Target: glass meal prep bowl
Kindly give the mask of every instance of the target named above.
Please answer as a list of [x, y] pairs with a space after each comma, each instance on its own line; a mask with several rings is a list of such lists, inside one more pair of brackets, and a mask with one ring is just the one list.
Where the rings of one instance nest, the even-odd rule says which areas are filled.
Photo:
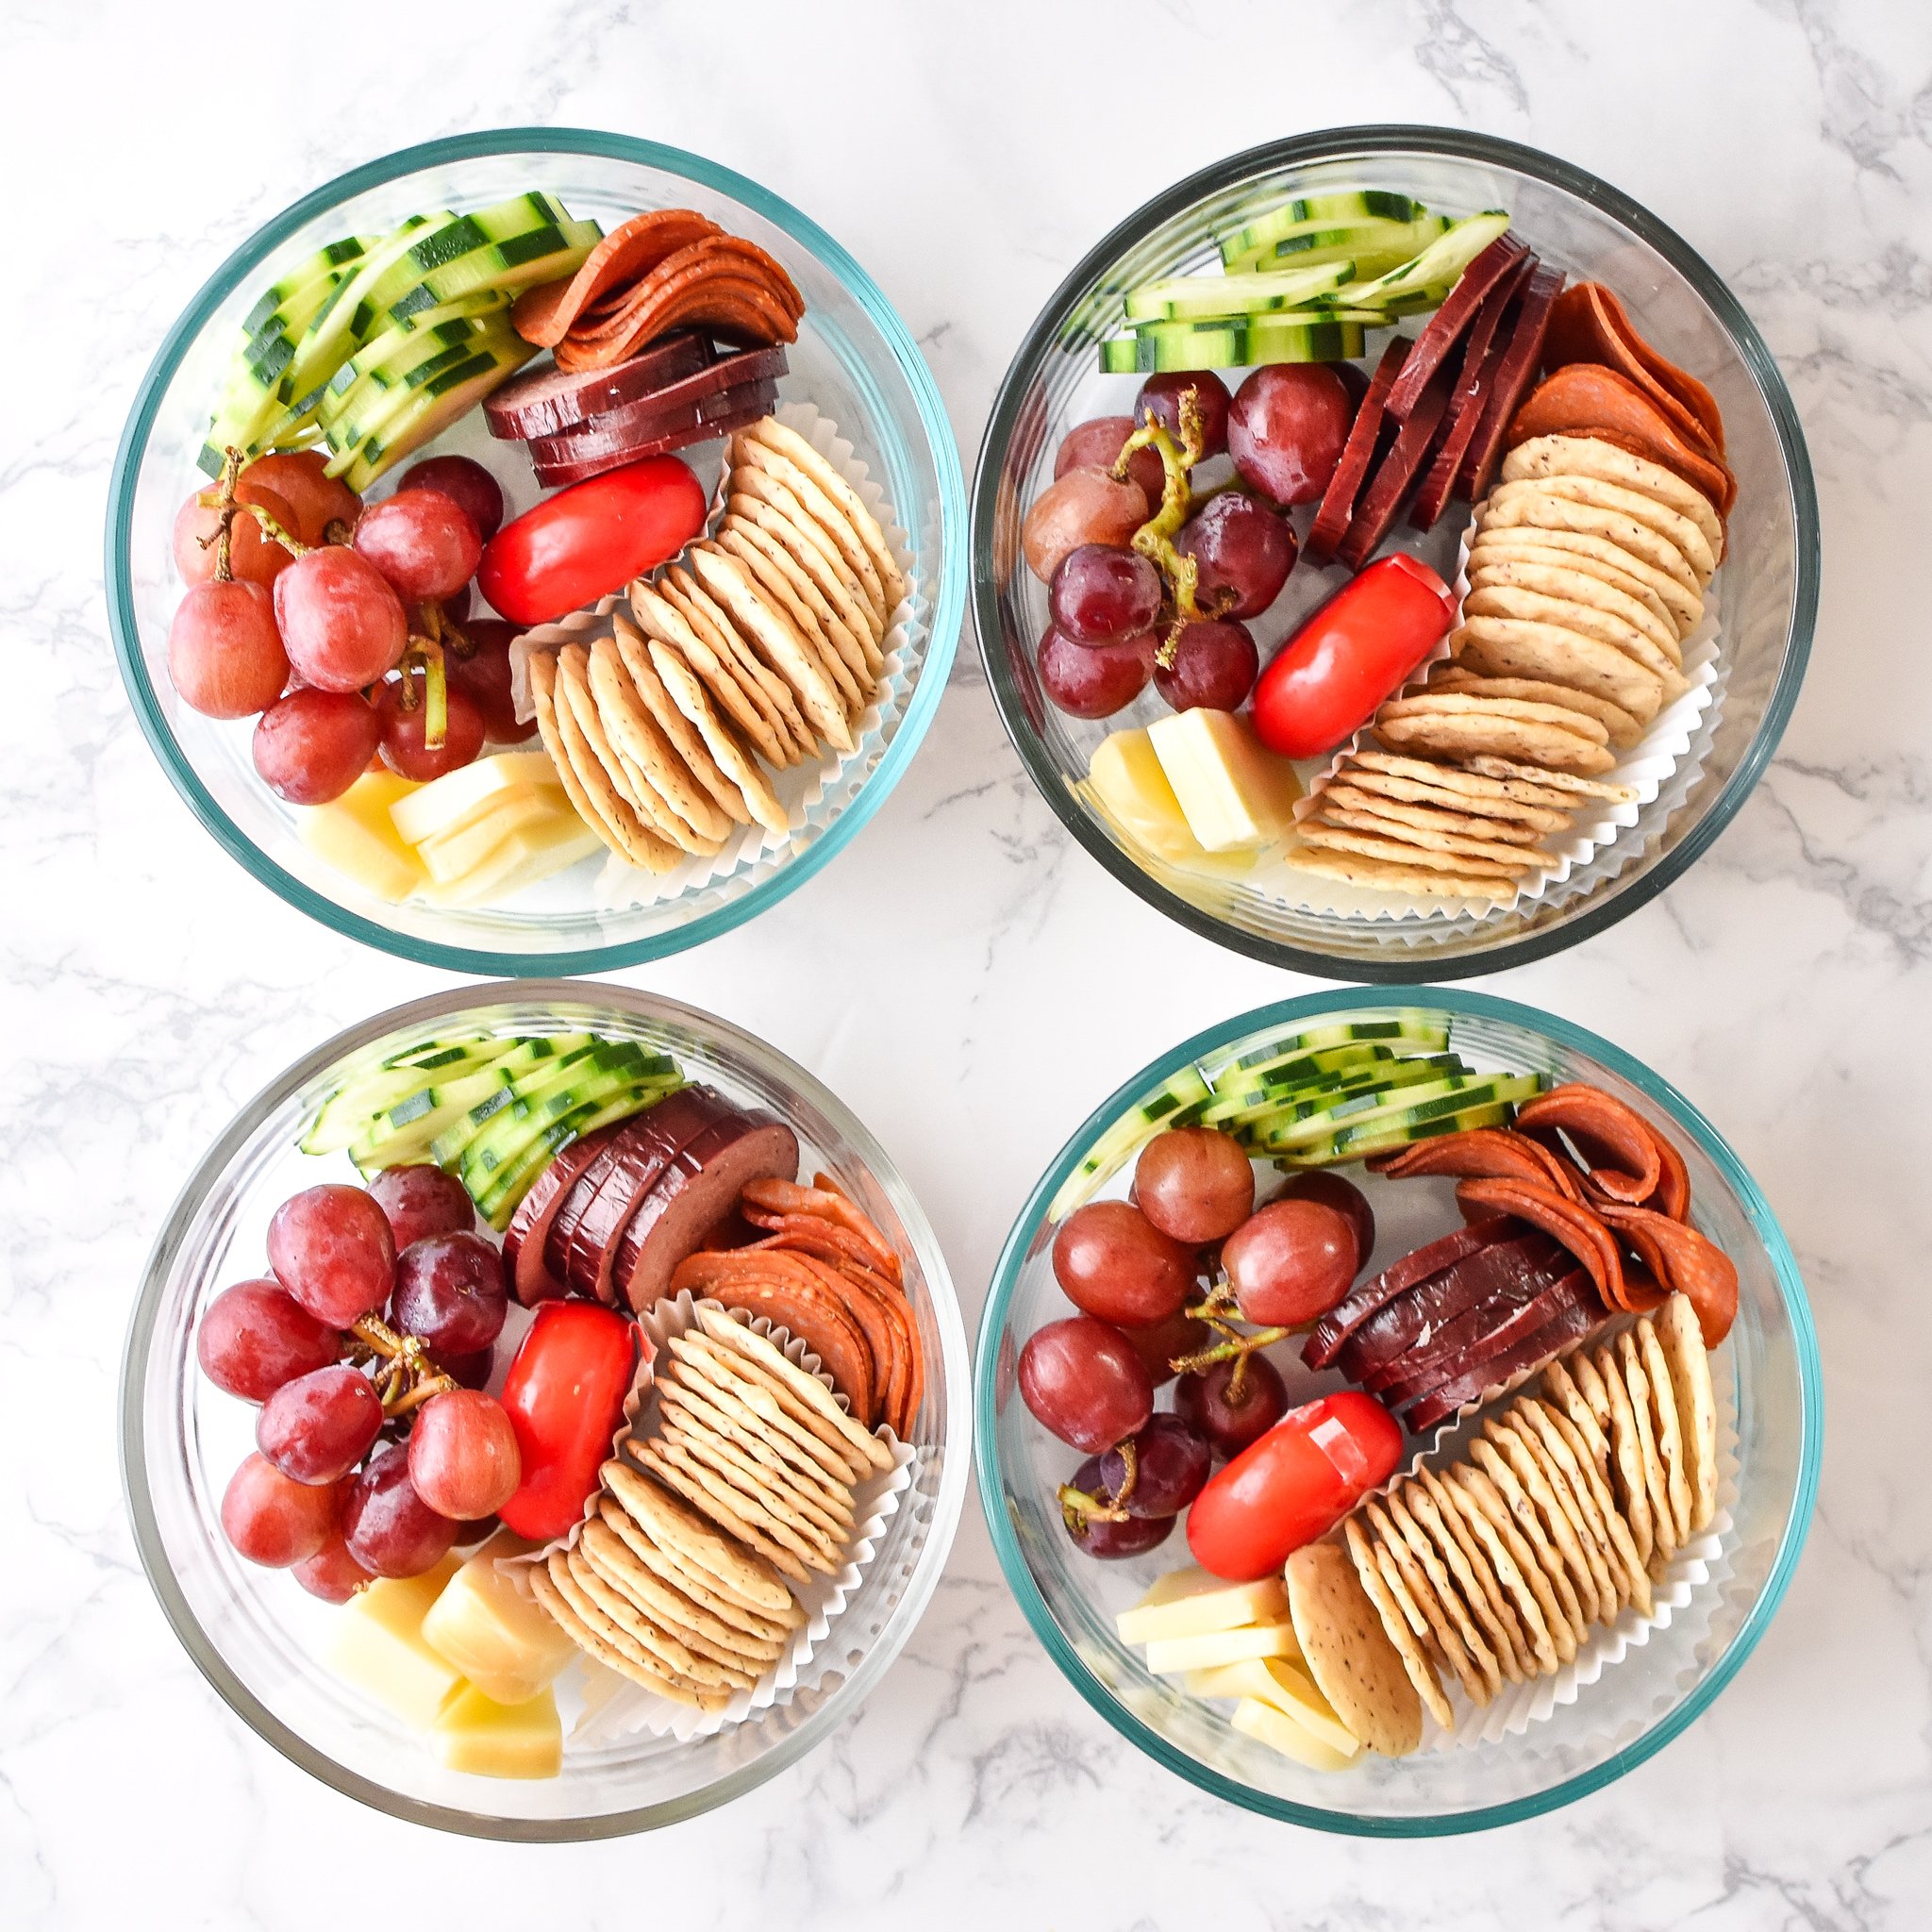
[[[866, 272], [811, 220], [747, 178], [694, 155], [625, 137], [580, 129], [503, 129], [428, 142], [375, 160], [321, 187], [268, 223], [222, 265], [170, 330], [138, 391], [115, 462], [105, 542], [108, 604], [122, 674], [145, 736], [190, 808], [234, 858], [282, 898], [347, 936], [411, 958], [477, 974], [597, 972], [666, 955], [734, 927], [802, 883], [850, 841], [899, 779], [938, 708], [964, 608], [964, 494], [957, 451], [936, 387], [908, 330]], [[600, 857], [495, 907], [451, 908], [381, 903], [316, 858], [298, 839], [296, 811], [268, 791], [250, 761], [251, 720], [228, 724], [199, 716], [177, 700], [166, 674], [167, 627], [182, 590], [171, 560], [171, 526], [181, 501], [208, 481], [194, 464], [243, 314], [276, 271], [342, 234], [386, 230], [414, 212], [481, 208], [526, 190], [545, 190], [607, 230], [644, 208], [691, 206], [777, 256], [808, 303], [778, 400], [809, 400], [857, 449], [902, 531], [914, 569], [909, 635], [881, 723], [785, 838], [723, 876], [641, 907], [601, 908], [596, 891]], [[475, 455], [493, 470], [514, 516], [539, 498], [523, 445], [491, 440], [475, 409], [426, 449]], [[717, 470], [702, 444], [689, 452], [708, 488]]]
[[[240, 1717], [292, 1761], [337, 1789], [401, 1818], [471, 1835], [532, 1841], [609, 1837], [659, 1826], [729, 1802], [812, 1749], [857, 1709], [904, 1645], [937, 1585], [968, 1484], [968, 1373], [965, 1333], [941, 1251], [927, 1219], [883, 1149], [841, 1103], [803, 1069], [755, 1038], [691, 1008], [623, 987], [542, 981], [466, 988], [378, 1014], [307, 1054], [251, 1101], [198, 1164], [162, 1227], [145, 1273], [124, 1362], [121, 1425], [124, 1470], [141, 1557], [171, 1624], [199, 1668]], [[768, 1108], [797, 1131], [804, 1172], [829, 1170], [898, 1246], [928, 1366], [912, 1482], [806, 1680], [791, 1698], [689, 1743], [641, 1734], [597, 1751], [566, 1750], [561, 1776], [525, 1783], [444, 1771], [423, 1738], [329, 1669], [322, 1656], [337, 1609], [308, 1595], [288, 1574], [241, 1560], [219, 1527], [220, 1500], [231, 1472], [253, 1444], [254, 1408], [218, 1391], [198, 1369], [193, 1340], [201, 1310], [227, 1284], [260, 1273], [267, 1221], [287, 1195], [323, 1179], [354, 1179], [346, 1156], [305, 1157], [295, 1143], [309, 1116], [348, 1065], [458, 1027], [529, 1031], [584, 1028], [646, 1042], [740, 1105]], [[841, 1631], [870, 1634], [860, 1656], [814, 1678]]]
[[[1079, 1126], [1039, 1182], [1008, 1237], [985, 1307], [976, 1355], [975, 1451], [980, 1494], [1002, 1566], [1029, 1623], [1075, 1690], [1134, 1745], [1205, 1790], [1257, 1812], [1329, 1831], [1364, 1836], [1418, 1837], [1488, 1829], [1556, 1808], [1611, 1782], [1660, 1749], [1706, 1710], [1744, 1662], [1778, 1608], [1799, 1555], [1815, 1500], [1824, 1424], [1817, 1341], [1795, 1259], [1763, 1195], [1717, 1132], [1669, 1083], [1601, 1037], [1521, 1003], [1425, 987], [1402, 999], [1363, 990], [1315, 994], [1255, 1010], [1186, 1041], [1134, 1076]], [[1711, 1361], [1719, 1388], [1721, 1464], [1726, 1386], [1736, 1407], [1736, 1493], [1712, 1574], [1673, 1618], [1517, 1735], [1392, 1759], [1368, 1755], [1341, 1774], [1307, 1770], [1234, 1730], [1224, 1711], [1148, 1673], [1141, 1652], [1119, 1642], [1113, 1620], [1159, 1574], [1189, 1563], [1184, 1523], [1155, 1551], [1132, 1560], [1097, 1561], [1074, 1547], [1061, 1522], [1055, 1492], [1080, 1458], [1032, 1418], [1014, 1389], [1016, 1353], [1041, 1325], [1073, 1311], [1052, 1273], [1047, 1206], [1101, 1132], [1190, 1061], [1211, 1065], [1244, 1042], [1333, 1021], [1370, 1020], [1416, 1011], [1450, 1025], [1450, 1045], [1480, 1068], [1591, 1082], [1624, 1100], [1670, 1131], [1689, 1165], [1695, 1223], [1729, 1254], [1740, 1275], [1738, 1320]], [[1385, 1181], [1356, 1164], [1338, 1170], [1367, 1191], [1377, 1217], [1376, 1249], [1365, 1274], [1460, 1224], [1449, 1180]], [[1296, 1402], [1308, 1384], [1291, 1341], [1276, 1348]], [[1129, 1169], [1099, 1191], [1123, 1194]], [[1402, 1467], [1424, 1444], [1407, 1438]]]
[[[1568, 947], [1638, 908], [1686, 870], [1732, 819], [1772, 756], [1797, 696], [1816, 619], [1819, 517], [1804, 436], [1784, 381], [1756, 328], [1718, 275], [1683, 241], [1626, 196], [1581, 170], [1528, 148], [1459, 130], [1394, 125], [1316, 132], [1239, 154], [1175, 185], [1104, 237], [1060, 284], [1023, 341], [999, 390], [978, 459], [973, 507], [974, 615], [983, 658], [1003, 720], [1032, 778], [1076, 840], [1131, 891], [1192, 931], [1276, 966], [1348, 980], [1411, 981], [1492, 972]], [[1240, 881], [1181, 872], [1124, 841], [1088, 801], [1082, 785], [1091, 753], [1108, 730], [1162, 714], [1152, 690], [1113, 719], [1085, 723], [1056, 709], [1041, 691], [1033, 655], [1047, 624], [1047, 594], [1020, 557], [1020, 522], [1052, 476], [1055, 455], [1068, 429], [1091, 417], [1130, 411], [1140, 376], [1097, 375], [1096, 342], [1120, 327], [1124, 291], [1157, 277], [1218, 269], [1216, 237], [1244, 216], [1294, 196], [1348, 187], [1399, 191], [1447, 215], [1505, 208], [1527, 245], [1571, 278], [1600, 278], [1620, 293], [1639, 328], [1716, 393], [1740, 489], [1717, 590], [1723, 601], [1719, 698], [1654, 805], [1564, 881], [1508, 911], [1387, 921], [1299, 910]], [[1253, 623], [1264, 657], [1348, 575], [1299, 562], [1272, 612]], [[1390, 542], [1428, 558], [1450, 579], [1469, 508], [1454, 503], [1426, 536], [1399, 520]]]

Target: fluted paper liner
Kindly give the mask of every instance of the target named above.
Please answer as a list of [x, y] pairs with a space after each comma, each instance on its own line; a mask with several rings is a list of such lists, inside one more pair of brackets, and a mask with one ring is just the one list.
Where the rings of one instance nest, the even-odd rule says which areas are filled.
[[[788, 1703], [797, 1690], [848, 1667], [876, 1641], [881, 1623], [862, 1623], [843, 1615], [911, 1481], [916, 1451], [883, 1427], [877, 1433], [892, 1454], [891, 1469], [868, 1474], [853, 1486], [855, 1526], [845, 1563], [830, 1577], [812, 1572], [808, 1582], [788, 1585], [808, 1618], [784, 1655], [749, 1690], [739, 1690], [722, 1710], [707, 1712], [664, 1697], [586, 1657], [584, 1707], [569, 1735], [574, 1745], [595, 1750], [641, 1732], [682, 1741], [711, 1735], [757, 1712]], [[612, 1442], [612, 1454], [635, 1463], [625, 1448], [633, 1429], [648, 1438], [656, 1423], [656, 1364], [668, 1357], [668, 1342], [696, 1327], [699, 1307], [743, 1320], [716, 1301], [682, 1293], [659, 1302], [637, 1319], [647, 1345]], [[558, 1550], [573, 1549], [604, 1493], [601, 1485], [587, 1503], [584, 1518], [562, 1537], [527, 1555], [499, 1559], [498, 1567], [528, 1593], [522, 1574]], [[839, 1393], [817, 1356], [783, 1328], [761, 1316], [742, 1324], [773, 1341], [793, 1362]]]
[[[595, 905], [602, 912], [673, 900], [725, 884], [772, 856], [811, 841], [810, 817], [824, 805], [842, 810], [876, 767], [909, 698], [917, 674], [909, 650], [920, 597], [909, 543], [880, 487], [835, 425], [808, 402], [784, 402], [772, 412], [778, 421], [807, 439], [842, 474], [881, 526], [908, 585], [907, 594], [890, 616], [880, 675], [867, 707], [852, 725], [856, 747], [849, 754], [823, 745], [821, 758], [777, 772], [759, 766], [788, 817], [788, 830], [776, 834], [760, 825], [736, 826], [716, 855], [691, 857], [668, 873], [657, 874], [633, 866], [614, 853], [608, 856], [595, 884]], [[627, 600], [621, 591], [586, 608], [525, 632], [510, 644], [512, 692], [520, 721], [535, 718], [526, 668], [530, 654], [611, 633], [611, 613]], [[724, 513], [723, 476], [712, 494], [706, 533], [713, 532]]]

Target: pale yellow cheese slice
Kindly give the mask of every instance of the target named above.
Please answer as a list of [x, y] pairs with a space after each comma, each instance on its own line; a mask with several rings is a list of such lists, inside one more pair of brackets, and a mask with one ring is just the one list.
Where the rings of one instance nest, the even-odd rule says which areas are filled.
[[1188, 1674], [1187, 1688], [1192, 1695], [1218, 1698], [1254, 1698], [1281, 1711], [1343, 1757], [1352, 1757], [1360, 1747], [1308, 1675], [1298, 1664], [1281, 1658], [1249, 1659], [1236, 1664]]
[[490, 1777], [533, 1779], [556, 1777], [561, 1769], [562, 1730], [553, 1693], [547, 1687], [523, 1702], [508, 1705], [491, 1700], [475, 1686], [465, 1684], [437, 1717], [433, 1734], [438, 1755], [447, 1769]]
[[1353, 1759], [1333, 1749], [1296, 1721], [1271, 1705], [1253, 1698], [1243, 1698], [1238, 1706], [1231, 1721], [1235, 1729], [1269, 1746], [1276, 1752], [1312, 1769], [1324, 1772], [1347, 1770]]
[[427, 1730], [462, 1681], [458, 1673], [423, 1639], [423, 1623], [432, 1606], [460, 1564], [453, 1553], [425, 1574], [412, 1578], [378, 1580], [356, 1596], [341, 1611], [327, 1656], [333, 1668], [416, 1729]]
[[574, 1642], [532, 1599], [525, 1595], [497, 1568], [497, 1558], [522, 1554], [532, 1546], [506, 1530], [499, 1530], [460, 1566], [423, 1621], [422, 1635], [430, 1647], [487, 1698], [499, 1705], [520, 1705], [542, 1691], [578, 1654]]
[[1285, 1583], [1279, 1574], [1243, 1583], [1230, 1583], [1201, 1567], [1191, 1566], [1160, 1576], [1137, 1605], [1116, 1616], [1117, 1634], [1126, 1645], [1197, 1636], [1256, 1624], [1286, 1622], [1288, 1611]]
[[505, 793], [489, 810], [458, 830], [424, 839], [415, 849], [430, 879], [441, 885], [456, 884], [476, 870], [509, 834], [572, 810], [560, 788], [531, 788]]
[[391, 809], [421, 788], [393, 773], [365, 773], [338, 799], [300, 813], [299, 834], [304, 843], [326, 863], [384, 903], [398, 903], [424, 885], [425, 874], [415, 854], [393, 827]]
[[562, 783], [546, 751], [537, 750], [496, 753], [476, 758], [471, 763], [424, 785], [391, 808], [395, 831], [411, 845], [463, 829], [509, 794], [533, 788], [559, 791]]
[[1301, 791], [1291, 765], [1266, 750], [1245, 719], [1230, 712], [1195, 708], [1160, 718], [1148, 727], [1149, 738], [1190, 829], [1197, 842], [1209, 854], [1257, 850], [1281, 839], [1292, 824], [1292, 808]]
[[572, 812], [555, 815], [513, 832], [498, 841], [477, 866], [462, 877], [445, 884], [431, 884], [425, 895], [431, 903], [448, 907], [461, 907], [504, 898], [603, 850], [602, 840]]
[[1259, 1657], [1295, 1657], [1301, 1654], [1292, 1625], [1285, 1622], [1150, 1641], [1145, 1648], [1147, 1669], [1156, 1675], [1178, 1674]]

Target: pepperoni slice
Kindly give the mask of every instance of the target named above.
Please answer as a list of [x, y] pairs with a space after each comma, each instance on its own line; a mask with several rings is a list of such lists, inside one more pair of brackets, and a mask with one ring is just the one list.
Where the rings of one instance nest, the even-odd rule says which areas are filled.
[[747, 1218], [757, 1223], [758, 1214], [813, 1216], [847, 1229], [871, 1252], [871, 1265], [897, 1286], [903, 1283], [903, 1269], [898, 1255], [882, 1233], [841, 1189], [820, 1185], [808, 1187], [777, 1178], [748, 1183], [743, 1191], [741, 1205]]
[[1672, 1291], [1682, 1291], [1692, 1304], [1707, 1347], [1714, 1347], [1727, 1336], [1737, 1313], [1739, 1282], [1736, 1266], [1722, 1249], [1687, 1223], [1652, 1209], [1605, 1202], [1597, 1211], [1643, 1257], [1655, 1278], [1659, 1302]]
[[1371, 1170], [1397, 1179], [1431, 1175], [1514, 1178], [1552, 1186], [1573, 1202], [1582, 1202], [1583, 1188], [1575, 1167], [1559, 1152], [1510, 1129], [1480, 1128], [1427, 1139], [1390, 1154], [1371, 1157], [1366, 1163]]
[[1657, 1191], [1663, 1171], [1657, 1136], [1640, 1114], [1611, 1094], [1581, 1083], [1566, 1083], [1530, 1100], [1518, 1108], [1517, 1125], [1524, 1133], [1541, 1137], [1555, 1129], [1566, 1134], [1590, 1165], [1589, 1178], [1593, 1191], [1606, 1198], [1634, 1206], [1649, 1201]]
[[1645, 391], [1693, 446], [1703, 442], [1721, 460], [1725, 449], [1723, 417], [1714, 397], [1705, 385], [1659, 355], [1638, 332], [1615, 293], [1598, 282], [1581, 282], [1566, 290], [1554, 304], [1548, 331], [1546, 359], [1553, 364], [1579, 361], [1599, 361], [1621, 372]]
[[1607, 1308], [1625, 1311], [1622, 1258], [1604, 1219], [1596, 1210], [1571, 1201], [1548, 1184], [1503, 1178], [1476, 1178], [1458, 1183], [1456, 1195], [1465, 1213], [1507, 1213], [1541, 1228], [1574, 1255], [1587, 1272]]

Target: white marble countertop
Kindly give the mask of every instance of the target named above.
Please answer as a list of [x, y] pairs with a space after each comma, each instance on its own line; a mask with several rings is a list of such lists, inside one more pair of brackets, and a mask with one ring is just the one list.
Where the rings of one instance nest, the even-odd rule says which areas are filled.
[[[125, 0], [0, 0], [8, 98], [0, 157], [19, 207], [0, 311], [0, 612], [13, 700], [0, 710], [0, 1019], [9, 1152], [0, 1182], [0, 1921], [9, 1927], [338, 1925], [352, 1894], [390, 1925], [1021, 1926], [1524, 1925], [1907, 1928], [1932, 1914], [1932, 1494], [1919, 1453], [1932, 1373], [1932, 1191], [1914, 1146], [1932, 974], [1932, 774], [1921, 521], [1932, 492], [1932, 18], [1915, 7], [1401, 0], [1320, 8], [1131, 0], [1075, 9], [990, 0], [975, 8], [471, 4], [431, 14], [189, 12]], [[1129, 1751], [1058, 1676], [1002, 1583], [974, 1502], [930, 1613], [861, 1716], [815, 1755], [731, 1808], [648, 1840], [554, 1850], [437, 1841], [341, 1800], [284, 1762], [225, 1710], [175, 1645], [136, 1563], [117, 1477], [113, 1425], [122, 1329], [149, 1237], [193, 1158], [247, 1093], [338, 1025], [446, 981], [340, 940], [269, 898], [197, 828], [152, 759], [123, 698], [107, 638], [98, 558], [107, 471], [133, 389], [166, 324], [230, 246], [320, 179], [392, 146], [476, 126], [550, 121], [650, 135], [735, 165], [813, 214], [872, 270], [931, 357], [970, 465], [994, 384], [1033, 311], [1094, 236], [1181, 173], [1278, 134], [1363, 120], [1462, 123], [1556, 150], [1645, 202], [1731, 279], [1790, 375], [1817, 467], [1829, 562], [1811, 678], [1774, 767], [1717, 848], [1666, 895], [1600, 939], [1494, 984], [1607, 1033], [1687, 1091], [1730, 1138], [1773, 1199], [1807, 1270], [1823, 1339], [1831, 1427], [1818, 1519], [1784, 1613], [1713, 1712], [1653, 1761], [1576, 1807], [1507, 1832], [1418, 1846], [1326, 1839], [1225, 1809]], [[972, 1326], [997, 1246], [1033, 1175], [1097, 1095], [1189, 1030], [1307, 986], [1165, 925], [1070, 844], [1007, 746], [967, 639], [944, 708], [905, 783], [846, 855], [755, 926], [629, 977], [728, 1014], [815, 1069], [891, 1147], [938, 1223]], [[921, 1030], [879, 1040], [867, 984], [922, 982]]]

